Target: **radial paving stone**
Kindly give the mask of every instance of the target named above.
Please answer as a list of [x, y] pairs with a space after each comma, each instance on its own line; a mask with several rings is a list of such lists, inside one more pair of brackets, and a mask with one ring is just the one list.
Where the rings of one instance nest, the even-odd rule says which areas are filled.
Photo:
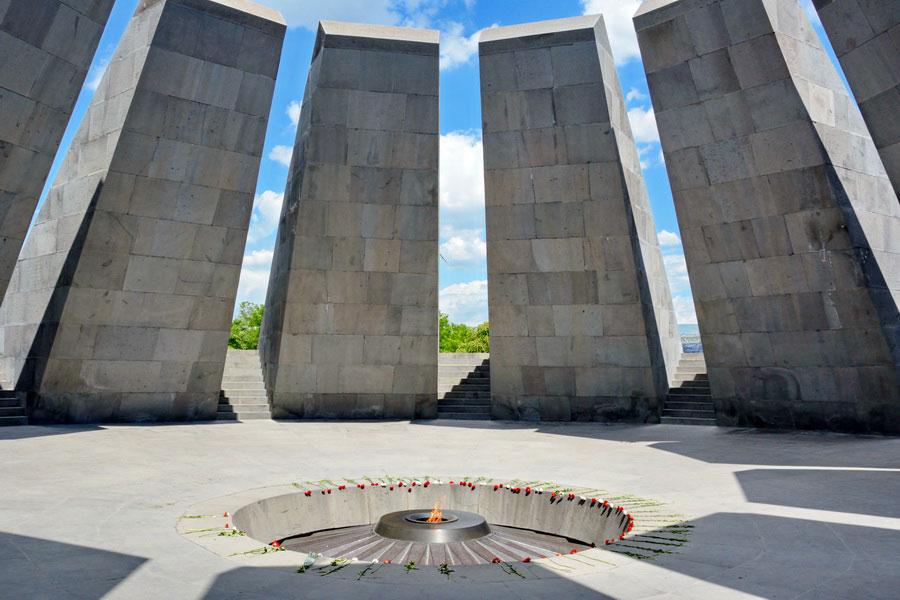
[[303, 103], [272, 267], [259, 348], [274, 418], [433, 418], [436, 414], [438, 334], [438, 90], [439, 68], [438, 31], [324, 22], [318, 31]]
[[656, 422], [681, 349], [671, 297], [636, 148], [602, 17], [590, 16], [484, 30], [479, 46], [484, 142], [491, 348], [492, 417], [529, 420], [603, 420]]
[[718, 424], [733, 425], [882, 432], [900, 432], [898, 311], [895, 299], [900, 289], [900, 205], [860, 114], [798, 2], [791, 0], [656, 1], [645, 3], [634, 18], [672, 189], [701, 331]]
[[814, 0], [815, 6], [852, 90], [896, 192], [900, 195], [900, 3], [895, 0]]
[[19, 392], [28, 396], [28, 411], [32, 421], [78, 422], [215, 419], [241, 263], [285, 27], [279, 13], [241, 0], [146, 0], [139, 5], [106, 71], [20, 257], [3, 308], [3, 366]]
[[4, 297], [29, 226], [55, 156], [115, 0], [46, 0], [36, 3], [32, 0], [7, 0], [0, 3], [0, 132], [0, 302]]

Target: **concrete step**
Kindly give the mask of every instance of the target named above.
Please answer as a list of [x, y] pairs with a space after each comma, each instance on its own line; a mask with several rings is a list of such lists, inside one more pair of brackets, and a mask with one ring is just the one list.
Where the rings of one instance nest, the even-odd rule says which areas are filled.
[[233, 413], [229, 413], [219, 412], [216, 418], [217, 421], [237, 421], [237, 414]]
[[716, 423], [715, 419], [692, 418], [668, 417], [663, 416], [661, 419], [662, 424], [694, 425], [707, 426], [715, 426]]
[[453, 391], [470, 392], [490, 392], [491, 388], [489, 384], [487, 385], [459, 385], [453, 386], [449, 388], [438, 388], [443, 389], [449, 392]]
[[224, 397], [220, 396], [219, 403], [220, 405], [225, 404], [239, 405], [252, 404], [268, 404], [268, 398], [263, 394], [257, 396], [237, 397]]
[[0, 398], [0, 407], [4, 408], [17, 407], [22, 406], [18, 398], [12, 397], [14, 398]]
[[708, 379], [691, 379], [680, 382], [678, 387], [685, 388], [709, 388], [710, 384]]
[[437, 417], [439, 419], [471, 420], [490, 420], [490, 415], [475, 413], [439, 413]]
[[257, 397], [261, 395], [265, 396], [265, 391], [262, 387], [258, 389], [233, 389], [222, 390], [221, 396], [232, 398], [247, 397]]
[[490, 405], [443, 405], [439, 403], [437, 408], [438, 414], [451, 413], [455, 414], [458, 413], [483, 414], [490, 415], [491, 411]]
[[710, 402], [695, 402], [673, 401], [666, 401], [663, 409], [684, 410], [689, 410], [714, 411], [714, 404]]
[[444, 397], [446, 399], [454, 398], [453, 399], [473, 398], [490, 400], [491, 395], [489, 392], [477, 391], [472, 392], [464, 391], [453, 391], [445, 393]]
[[687, 366], [683, 365], [679, 365], [676, 369], [676, 375], [707, 374], [707, 369], [706, 365], [699, 365], [695, 366], [691, 365]]
[[669, 397], [678, 396], [693, 396], [710, 397], [711, 393], [708, 388], [670, 388], [668, 393]]
[[685, 410], [671, 409], [667, 407], [662, 410], [662, 417], [691, 418], [709, 419], [715, 421], [715, 412], [706, 410]]
[[264, 384], [260, 381], [246, 381], [242, 382], [238, 381], [227, 382], [227, 386], [223, 380], [222, 389], [231, 390], [260, 389], [264, 389]]
[[24, 408], [18, 406], [14, 407], [0, 407], [0, 417], [12, 417], [25, 416]]
[[447, 398], [438, 400], [438, 404], [439, 406], [443, 404], [448, 405], [460, 405], [483, 406], [490, 406], [490, 397], [486, 398]]
[[227, 404], [219, 404], [217, 408], [217, 412], [228, 412], [253, 413], [264, 412], [269, 415], [269, 408], [268, 404], [239, 404], [235, 405]]
[[8, 416], [4, 417], [0, 417], [0, 427], [9, 426], [22, 426], [28, 424], [28, 418], [24, 416]]

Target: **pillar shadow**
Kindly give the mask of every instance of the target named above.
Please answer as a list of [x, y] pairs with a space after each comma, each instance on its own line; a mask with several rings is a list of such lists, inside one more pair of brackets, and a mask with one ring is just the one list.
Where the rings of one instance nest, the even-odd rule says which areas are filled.
[[0, 532], [0, 598], [81, 598], [87, 600], [99, 599], [103, 597], [145, 562], [145, 558], [125, 554], [8, 533]]

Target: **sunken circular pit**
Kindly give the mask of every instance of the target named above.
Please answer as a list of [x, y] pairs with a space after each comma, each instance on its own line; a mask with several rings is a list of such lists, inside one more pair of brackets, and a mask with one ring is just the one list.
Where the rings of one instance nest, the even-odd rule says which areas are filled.
[[636, 522], [631, 513], [646, 505], [621, 506], [627, 496], [614, 495], [604, 500], [601, 491], [540, 482], [501, 481], [484, 478], [384, 478], [377, 479], [307, 482], [243, 492], [195, 505], [178, 523], [179, 532], [220, 555], [255, 566], [282, 568], [298, 573], [311, 572], [329, 576], [393, 582], [392, 572], [403, 574], [397, 581], [411, 583], [426, 574], [409, 577], [413, 571], [436, 569], [447, 577], [474, 577], [477, 569], [489, 569], [476, 577], [504, 581], [511, 577], [552, 577], [583, 574], [614, 568], [615, 546], [623, 543], [619, 556], [635, 554], [635, 547], [626, 545]]

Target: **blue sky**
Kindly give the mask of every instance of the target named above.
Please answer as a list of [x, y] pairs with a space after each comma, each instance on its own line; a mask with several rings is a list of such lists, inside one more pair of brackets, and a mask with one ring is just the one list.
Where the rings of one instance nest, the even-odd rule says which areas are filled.
[[[431, 28], [441, 30], [441, 255], [441, 309], [455, 321], [473, 324], [487, 320], [487, 300], [480, 104], [477, 53], [478, 34], [484, 28], [588, 14], [604, 13], [642, 164], [679, 320], [681, 324], [697, 323], [695, 315], [669, 186], [631, 19], [642, 0], [389, 0], [262, 0], [265, 4], [281, 11], [289, 25], [268, 130], [237, 301], [263, 302], [295, 130], [318, 20], [336, 20]], [[138, 1], [117, 0], [49, 180], [51, 181]], [[816, 23], [820, 36], [824, 36], [809, 0], [800, 0]]]

